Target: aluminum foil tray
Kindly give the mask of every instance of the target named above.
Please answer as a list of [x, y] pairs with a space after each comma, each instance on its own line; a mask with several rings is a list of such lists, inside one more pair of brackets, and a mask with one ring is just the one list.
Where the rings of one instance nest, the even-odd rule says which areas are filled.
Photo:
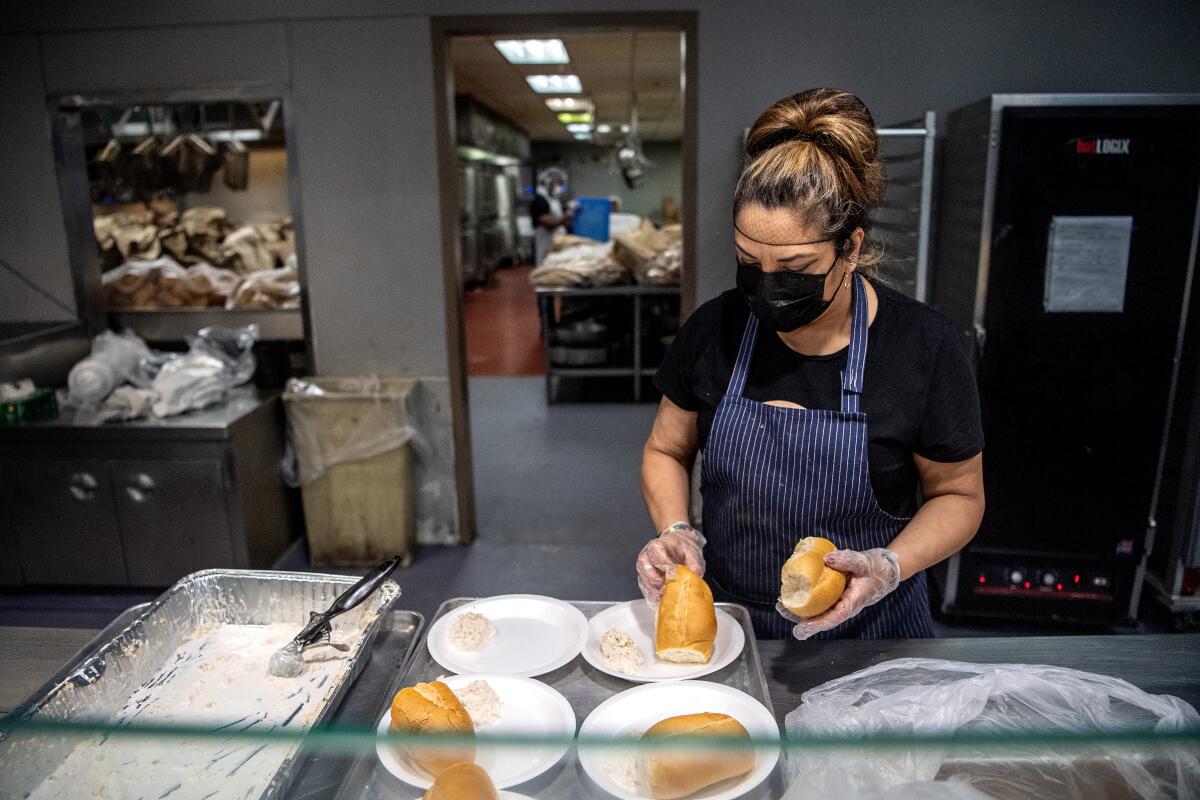
[[[126, 705], [136, 697], [152, 705], [156, 697], [182, 690], [176, 685], [188, 668], [209, 671], [226, 667], [204, 661], [204, 649], [224, 626], [265, 626], [286, 623], [299, 630], [311, 612], [323, 610], [358, 578], [346, 576], [247, 570], [206, 570], [184, 577], [106, 641], [98, 639], [71, 670], [12, 712], [13, 718], [98, 722], [114, 726], [128, 724], [139, 711]], [[16, 732], [0, 741], [0, 797], [23, 797], [47, 793], [43, 781], [63, 779], [55, 773], [77, 747], [87, 747], [90, 761], [109, 761], [107, 773], [74, 777], [74, 783], [103, 779], [104, 787], [90, 786], [88, 796], [137, 796], [145, 787], [145, 776], [161, 766], [148, 753], [161, 743], [125, 737], [28, 735]], [[214, 749], [214, 758], [221, 761], [219, 781], [211, 761], [196, 765], [196, 779], [162, 787], [173, 800], [195, 797], [280, 798], [286, 793], [300, 763], [300, 743], [294, 740], [261, 746], [246, 739], [226, 743], [215, 737], [194, 742]], [[382, 621], [399, 596], [399, 587], [389, 580], [363, 605], [335, 619], [335, 638], [351, 646], [345, 657], [309, 667], [295, 682], [305, 701], [303, 715], [309, 726], [327, 721], [364, 665]], [[258, 673], [256, 664], [240, 664], [253, 679], [231, 680], [225, 698], [188, 697], [190, 706], [200, 710], [193, 719], [204, 726], [206, 701], [229, 704], [238, 690], [267, 672]], [[284, 727], [288, 722], [276, 718], [269, 702], [257, 704], [252, 697], [239, 712], [251, 723]], [[176, 653], [186, 653], [182, 668], [174, 668]], [[170, 743], [171, 748], [190, 746], [191, 739]]]
[[[579, 725], [604, 700], [639, 684], [619, 679], [597, 670], [579, 656], [566, 666], [537, 679], [556, 689], [571, 703]], [[718, 603], [718, 607], [730, 614], [743, 628], [746, 644], [738, 658], [725, 668], [698, 679], [720, 683], [743, 691], [759, 700], [774, 714], [765, 675], [748, 611], [741, 605]], [[373, 751], [359, 756], [348, 772], [337, 795], [337, 800], [364, 800], [417, 796], [421, 790], [405, 785], [385, 769]], [[557, 800], [605, 798], [610, 797], [588, 781], [578, 765], [573, 747], [560, 763], [538, 778], [513, 788], [513, 792], [532, 798], [553, 798]], [[400, 689], [418, 682], [435, 680], [446, 673], [431, 657], [423, 637], [406, 670], [395, 679], [379, 701], [374, 717], [376, 722], [388, 711], [393, 696]], [[771, 778], [746, 795], [747, 799], [780, 797], [785, 789], [783, 767], [777, 766]], [[589, 619], [615, 603], [595, 601], [574, 601], [570, 603]], [[442, 603], [434, 617], [433, 622], [474, 599], [456, 598]]]

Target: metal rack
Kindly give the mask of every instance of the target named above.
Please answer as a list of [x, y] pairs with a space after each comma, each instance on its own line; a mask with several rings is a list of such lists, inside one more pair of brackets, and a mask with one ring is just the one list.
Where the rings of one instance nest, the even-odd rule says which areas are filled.
[[887, 171], [887, 190], [883, 204], [871, 214], [872, 236], [883, 244], [885, 277], [901, 291], [919, 301], [926, 302], [928, 293], [936, 129], [936, 112], [927, 111], [923, 117], [876, 130]]
[[[642, 379], [654, 375], [657, 369], [644, 366], [643, 339], [643, 298], [649, 296], [680, 296], [680, 287], [632, 285], [590, 288], [560, 287], [535, 287], [546, 353], [545, 360], [546, 394], [548, 404], [555, 401], [555, 379], [563, 377], [583, 378], [588, 377], [617, 377], [628, 376], [632, 379], [634, 402], [640, 402], [642, 394]], [[632, 364], [628, 366], [567, 366], [554, 364], [551, 359], [549, 346], [553, 338], [554, 326], [553, 304], [556, 298], [572, 298], [587, 299], [628, 297], [632, 303], [633, 329]]]
[[[72, 272], [81, 321], [93, 332], [113, 326], [128, 327], [151, 341], [177, 341], [207, 325], [242, 325], [252, 322], [260, 325], [260, 338], [285, 341], [307, 341], [307, 263], [303, 255], [303, 229], [297, 201], [299, 196], [293, 110], [287, 86], [268, 84], [234, 85], [182, 90], [115, 92], [92, 95], [69, 95], [50, 99], [51, 131]], [[286, 151], [289, 200], [295, 225], [301, 298], [300, 309], [228, 310], [215, 308], [109, 309], [101, 296], [101, 268], [95, 245], [82, 114], [86, 109], [144, 106], [212, 105], [219, 107], [260, 103], [268, 107], [263, 123], [282, 125]], [[210, 135], [229, 134], [229, 130], [215, 130]], [[148, 128], [161, 133], [156, 124], [147, 122]]]

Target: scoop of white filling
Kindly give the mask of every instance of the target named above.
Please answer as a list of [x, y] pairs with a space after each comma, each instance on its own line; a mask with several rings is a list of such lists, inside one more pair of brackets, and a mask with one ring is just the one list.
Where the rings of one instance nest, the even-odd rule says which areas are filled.
[[636, 674], [644, 665], [644, 656], [630, 636], [615, 629], [609, 629], [604, 635], [601, 642], [601, 655], [610, 669], [623, 674]]
[[466, 612], [458, 616], [454, 622], [449, 633], [449, 638], [451, 645], [460, 650], [468, 652], [476, 652], [480, 650], [495, 636], [496, 630], [494, 625], [486, 616], [473, 612]]

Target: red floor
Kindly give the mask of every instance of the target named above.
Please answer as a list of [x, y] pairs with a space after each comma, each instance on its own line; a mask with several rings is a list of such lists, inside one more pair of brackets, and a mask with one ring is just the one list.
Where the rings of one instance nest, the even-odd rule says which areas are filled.
[[497, 271], [484, 287], [467, 291], [464, 310], [468, 375], [473, 376], [535, 376], [544, 374], [544, 356], [536, 301], [533, 289], [527, 278], [533, 267], [521, 266]]

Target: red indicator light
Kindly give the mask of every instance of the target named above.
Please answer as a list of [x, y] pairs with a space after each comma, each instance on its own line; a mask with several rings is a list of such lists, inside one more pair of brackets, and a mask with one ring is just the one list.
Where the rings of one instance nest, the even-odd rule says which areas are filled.
[[986, 578], [984, 575], [980, 575], [977, 581], [981, 584], [985, 584], [986, 582]]
[[1080, 575], [1076, 574], [1074, 577], [1074, 583], [1077, 583], [1076, 584], [1080, 583], [1081, 577]]
[[1028, 589], [1029, 588], [1031, 587], [1031, 582], [1029, 581], [1025, 581], [1024, 584], [1024, 588]]
[[1055, 588], [1059, 591], [1062, 591], [1063, 587], [1063, 583], [1057, 583]]

